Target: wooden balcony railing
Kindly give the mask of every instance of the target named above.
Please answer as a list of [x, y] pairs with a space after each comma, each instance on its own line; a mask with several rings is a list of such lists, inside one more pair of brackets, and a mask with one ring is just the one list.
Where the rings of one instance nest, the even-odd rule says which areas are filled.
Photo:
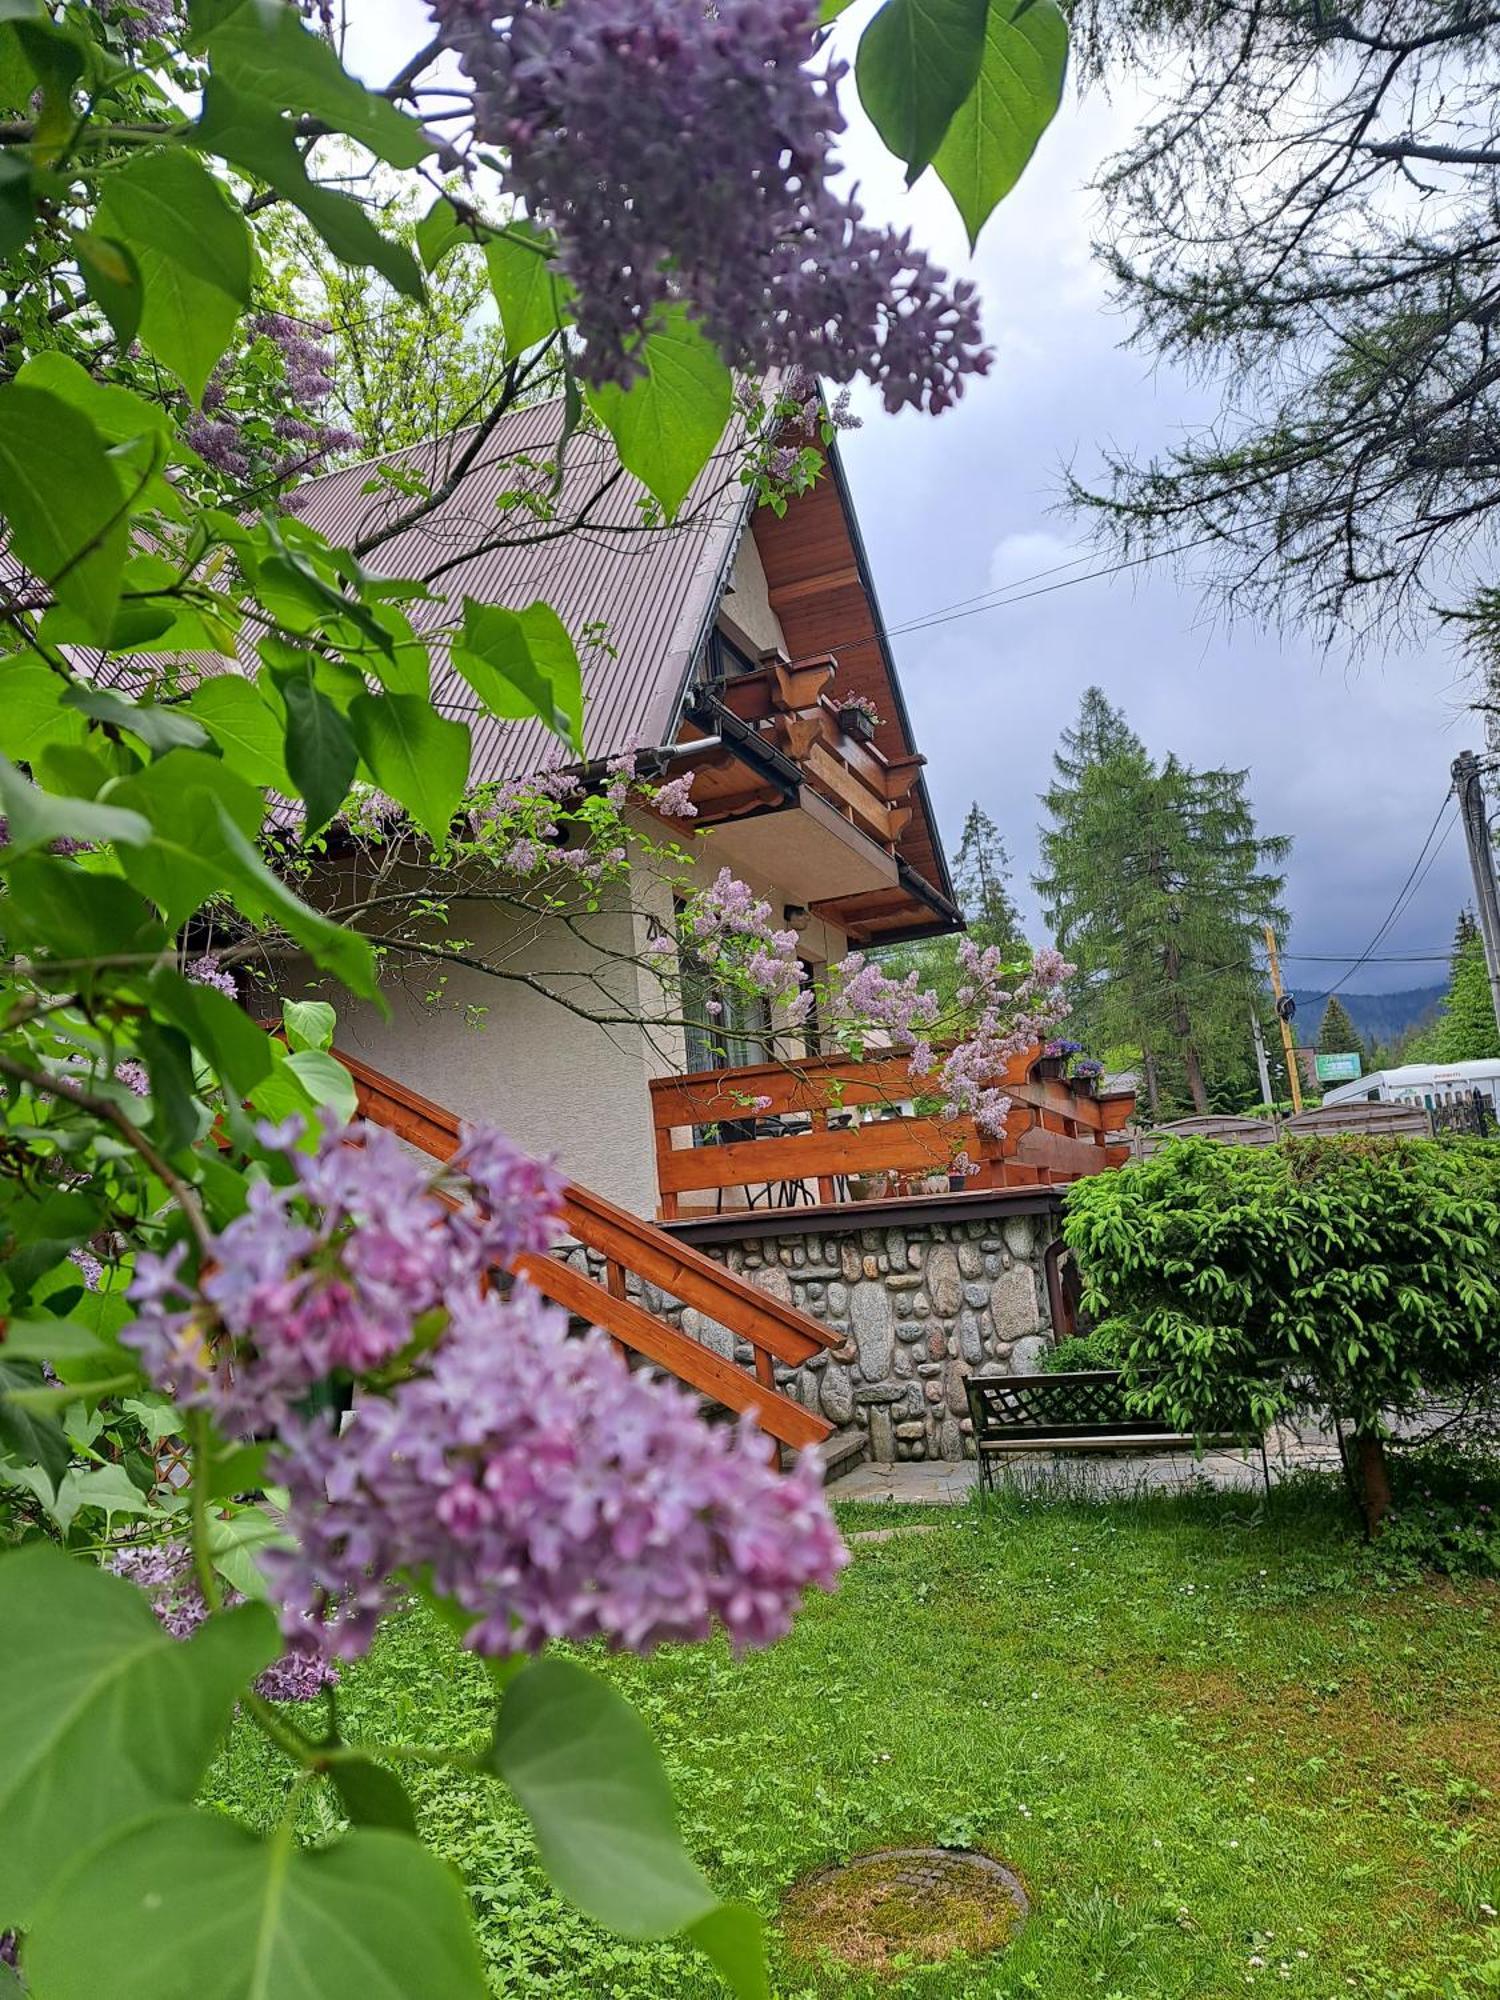
[[[881, 1191], [913, 1195], [953, 1184], [966, 1189], [1056, 1185], [1123, 1163], [1130, 1149], [1116, 1138], [1134, 1106], [1133, 1094], [1097, 1098], [1081, 1083], [1035, 1073], [1040, 1050], [1016, 1058], [995, 1083], [1012, 1099], [1004, 1134], [999, 1140], [982, 1134], [971, 1118], [944, 1119], [915, 1112], [913, 1100], [940, 1094], [933, 1079], [913, 1079], [906, 1059], [894, 1055], [865, 1059], [830, 1056], [657, 1078], [650, 1084], [661, 1217], [665, 1220], [741, 1207], [783, 1208], [808, 1204], [836, 1205]], [[961, 1159], [973, 1170], [961, 1175]]]
[[[706, 1397], [737, 1413], [752, 1412], [770, 1439], [796, 1449], [830, 1436], [833, 1426], [775, 1387], [775, 1363], [796, 1366], [841, 1339], [796, 1309], [764, 1293], [694, 1249], [575, 1183], [565, 1188], [558, 1213], [566, 1233], [604, 1265], [604, 1283], [557, 1257], [527, 1255], [513, 1268], [570, 1313], [607, 1331], [619, 1348], [660, 1367]], [[342, 1051], [333, 1051], [354, 1079], [360, 1115], [438, 1160], [450, 1158], [461, 1142], [458, 1116]], [[643, 1284], [694, 1307], [752, 1348], [753, 1372], [710, 1350], [646, 1308], [638, 1295]]]

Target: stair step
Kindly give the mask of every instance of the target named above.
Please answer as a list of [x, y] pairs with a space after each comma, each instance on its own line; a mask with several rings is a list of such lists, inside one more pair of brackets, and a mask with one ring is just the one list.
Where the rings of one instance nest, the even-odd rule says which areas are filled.
[[[824, 1486], [831, 1485], [856, 1469], [868, 1457], [868, 1434], [860, 1425], [852, 1424], [833, 1433], [821, 1445], [824, 1469]], [[783, 1446], [782, 1461], [783, 1469], [789, 1469], [797, 1455]]]

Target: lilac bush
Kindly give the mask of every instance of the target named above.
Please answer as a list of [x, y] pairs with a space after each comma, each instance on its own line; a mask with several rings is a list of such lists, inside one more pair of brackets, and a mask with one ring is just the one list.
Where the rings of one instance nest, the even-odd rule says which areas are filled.
[[[441, 849], [529, 915], [597, 909], [643, 853], [678, 864], [693, 787], [588, 761], [579, 641], [535, 605], [520, 658], [502, 630], [460, 612], [415, 464], [384, 462], [385, 495], [339, 545], [298, 520], [287, 484], [355, 441], [331, 420], [331, 337], [276, 245], [290, 207], [384, 318], [383, 284], [418, 308], [461, 243], [483, 251], [508, 349], [498, 378], [473, 393], [474, 443], [547, 397], [567, 416], [550, 495], [538, 460], [488, 528], [504, 542], [587, 532], [560, 475], [576, 416], [645, 492], [643, 532], [721, 476], [776, 509], [819, 477], [848, 407], [817, 389], [867, 378], [891, 408], [942, 409], [987, 365], [973, 295], [834, 187], [842, 68], [820, 52], [813, 0], [436, 0], [437, 34], [383, 78], [349, 75], [330, 1], [50, 0], [6, 9], [0, 292], [4, 290], [1, 649], [19, 730], [0, 817], [8, 944], [0, 1060], [8, 1172], [0, 1682], [27, 1739], [0, 1786], [0, 1985], [16, 1960], [39, 1993], [238, 1989], [291, 1964], [308, 1993], [343, 1993], [351, 1964], [380, 1964], [391, 1991], [469, 2000], [486, 1989], [463, 1886], [420, 1843], [402, 1757], [475, 1773], [474, 1753], [341, 1734], [363, 1718], [328, 1695], [311, 1730], [262, 1699], [309, 1693], [414, 1583], [444, 1590], [481, 1649], [539, 1651], [553, 1633], [641, 1647], [722, 1627], [739, 1646], [771, 1639], [842, 1560], [810, 1458], [781, 1480], [753, 1430], [707, 1432], [679, 1393], [628, 1375], [597, 1335], [578, 1339], [505, 1269], [548, 1245], [556, 1179], [486, 1133], [437, 1173], [367, 1131], [267, 1132], [247, 1106], [318, 1102], [318, 1049], [279, 1047], [244, 1008], [266, 962], [374, 1004], [397, 949], [430, 963], [448, 899], [429, 871]], [[588, 1916], [643, 1936], [686, 1931], [746, 2000], [766, 1990], [756, 1913], [720, 1902], [681, 1844], [645, 1730], [614, 1687], [555, 1658], [505, 1677], [487, 1769], [537, 1818], [543, 1867]], [[461, 629], [484, 664], [480, 708], [551, 731], [574, 770], [472, 800], [473, 738], [426, 698]], [[700, 904], [705, 955], [796, 1023], [818, 999], [765, 900], [725, 879]], [[289, 1811], [271, 1836], [226, 1824], [203, 1780], [235, 1707], [287, 1764]], [[941, 20], [891, 37], [901, 0], [884, 0], [859, 66], [897, 100], [951, 53]], [[259, 1603], [223, 1608], [222, 1570], [261, 1547], [284, 1490], [296, 1543], [275, 1566], [287, 1639]], [[412, 857], [431, 888], [406, 931], [360, 877], [369, 858], [394, 881]], [[357, 1831], [299, 1853], [301, 1800], [329, 1785]], [[578, 1701], [588, 1706], [586, 1769], [538, 1806], [524, 1769], [578, 1748]], [[300, 891], [335, 848], [353, 911], [313, 908]], [[979, 110], [974, 38], [933, 121]], [[995, 162], [968, 160], [964, 218], [993, 206]], [[400, 219], [408, 192], [442, 196], [411, 230]], [[203, 662], [239, 659], [247, 674], [201, 685]]]

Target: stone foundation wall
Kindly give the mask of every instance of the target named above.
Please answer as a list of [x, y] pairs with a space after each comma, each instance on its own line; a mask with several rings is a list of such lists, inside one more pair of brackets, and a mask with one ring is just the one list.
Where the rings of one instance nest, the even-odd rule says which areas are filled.
[[[841, 1345], [795, 1369], [776, 1367], [777, 1384], [842, 1430], [855, 1423], [867, 1431], [871, 1457], [877, 1461], [962, 1458], [973, 1454], [964, 1383], [969, 1373], [1031, 1372], [1051, 1334], [1042, 1256], [1057, 1230], [1053, 1216], [1027, 1213], [901, 1226], [863, 1226], [856, 1210], [848, 1223], [778, 1234], [767, 1215], [764, 1234], [748, 1234], [759, 1218], [746, 1217], [744, 1236], [699, 1247], [759, 1288], [797, 1307], [841, 1336]], [[715, 1322], [646, 1286], [639, 1294], [643, 1305], [715, 1351], [750, 1366], [752, 1351]]]

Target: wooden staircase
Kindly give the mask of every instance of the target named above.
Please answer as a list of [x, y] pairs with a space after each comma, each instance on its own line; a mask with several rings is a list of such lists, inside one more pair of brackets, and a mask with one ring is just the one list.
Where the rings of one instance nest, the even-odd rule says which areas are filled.
[[[574, 1182], [564, 1189], [557, 1215], [569, 1237], [604, 1260], [605, 1283], [553, 1256], [525, 1255], [513, 1269], [581, 1321], [603, 1328], [625, 1354], [666, 1371], [707, 1399], [735, 1413], [752, 1412], [779, 1457], [782, 1446], [800, 1449], [830, 1437], [832, 1425], [775, 1386], [775, 1362], [794, 1367], [839, 1342], [839, 1337], [796, 1309], [763, 1293], [700, 1252]], [[360, 1115], [436, 1159], [448, 1160], [460, 1145], [460, 1122], [456, 1115], [337, 1048], [333, 1051], [355, 1083]], [[702, 1345], [628, 1296], [631, 1278], [705, 1314], [753, 1350], [753, 1373]]]

